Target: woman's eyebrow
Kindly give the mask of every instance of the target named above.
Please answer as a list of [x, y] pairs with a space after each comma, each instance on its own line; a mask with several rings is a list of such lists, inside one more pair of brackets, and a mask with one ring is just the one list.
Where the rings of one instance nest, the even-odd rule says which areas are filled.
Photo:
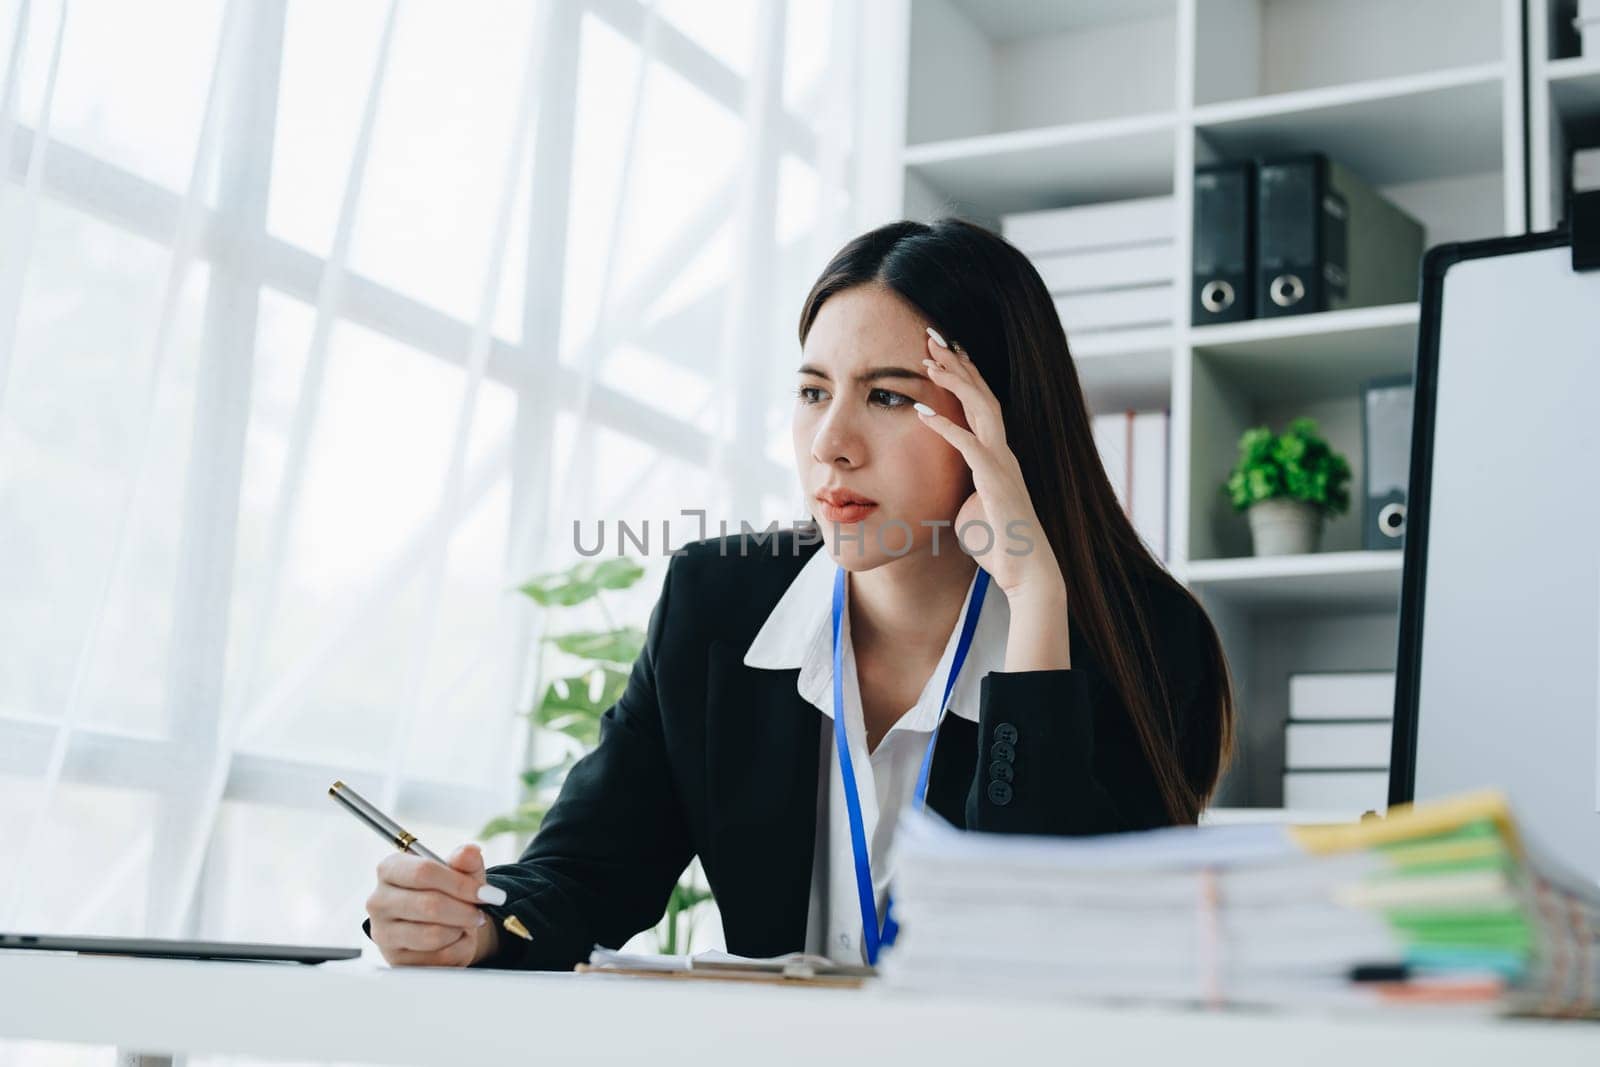
[[[885, 379], [904, 379], [924, 381], [929, 380], [925, 374], [908, 368], [896, 366], [882, 366], [870, 369], [854, 376], [854, 380], [859, 383]], [[800, 365], [796, 373], [812, 375], [827, 381], [832, 380], [828, 373], [816, 365], [808, 363]]]

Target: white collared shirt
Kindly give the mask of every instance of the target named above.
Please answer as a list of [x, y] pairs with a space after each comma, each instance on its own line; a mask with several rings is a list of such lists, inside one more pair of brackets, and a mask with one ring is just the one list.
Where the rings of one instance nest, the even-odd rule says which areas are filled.
[[[832, 690], [832, 591], [837, 565], [824, 546], [819, 546], [774, 608], [744, 656], [745, 665], [766, 669], [799, 669], [797, 691], [821, 711], [816, 841], [805, 951], [851, 963], [864, 962], [863, 928], [842, 775], [834, 748]], [[878, 913], [881, 918], [892, 869], [892, 837], [899, 810], [910, 801], [932, 731], [937, 723], [945, 683], [959, 639], [962, 619], [957, 619], [940, 660], [915, 703], [893, 725], [870, 756], [867, 750], [862, 706], [847, 611], [841, 625], [841, 649], [847, 738], [858, 787]], [[978, 722], [982, 678], [991, 671], [1003, 670], [1010, 612], [1004, 593], [990, 581], [965, 663], [950, 696], [949, 714]]]

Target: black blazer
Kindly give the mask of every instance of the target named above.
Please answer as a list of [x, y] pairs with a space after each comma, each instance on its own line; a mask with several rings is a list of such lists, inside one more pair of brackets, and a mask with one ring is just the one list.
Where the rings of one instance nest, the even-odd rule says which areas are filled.
[[[569, 970], [598, 944], [615, 947], [658, 922], [677, 878], [697, 854], [720, 910], [728, 951], [760, 958], [804, 949], [810, 892], [819, 776], [820, 711], [797, 693], [797, 671], [746, 667], [742, 658], [762, 625], [817, 545], [786, 529], [760, 543], [735, 536], [692, 543], [672, 559], [639, 656], [620, 700], [603, 715], [599, 745], [572, 768], [541, 829], [517, 862], [489, 868], [488, 880], [508, 891], [508, 905], [532, 934], [531, 943], [501, 934], [502, 950], [487, 965]], [[928, 806], [954, 824], [981, 831], [1088, 834], [1158, 826], [1169, 822], [1151, 771], [1119, 700], [1108, 690], [1068, 611], [1073, 669], [990, 673], [981, 680], [980, 722], [947, 715], [938, 735], [928, 791]], [[1194, 601], [1152, 586], [1152, 613], [1170, 686], [1177, 686], [1179, 744], [1188, 719], [1217, 711], [1192, 707], [1209, 672]], [[993, 788], [990, 755], [997, 733], [1014, 748], [1010, 789]]]

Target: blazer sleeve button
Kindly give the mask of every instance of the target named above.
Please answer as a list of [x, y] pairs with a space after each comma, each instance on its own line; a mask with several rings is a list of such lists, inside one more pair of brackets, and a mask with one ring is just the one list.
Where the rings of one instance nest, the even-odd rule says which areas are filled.
[[1010, 763], [1004, 761], [996, 760], [989, 766], [989, 772], [992, 779], [1008, 783], [1014, 779], [1014, 771]]
[[1016, 754], [1014, 747], [1009, 743], [1002, 740], [995, 742], [991, 749], [991, 759], [1013, 762]]
[[998, 741], [1002, 741], [1014, 746], [1018, 739], [1018, 732], [1015, 726], [1008, 722], [1002, 722], [995, 726], [993, 733], [994, 738]]
[[1013, 787], [1006, 782], [997, 780], [990, 783], [987, 790], [987, 794], [991, 802], [998, 806], [1007, 806], [1013, 798]]

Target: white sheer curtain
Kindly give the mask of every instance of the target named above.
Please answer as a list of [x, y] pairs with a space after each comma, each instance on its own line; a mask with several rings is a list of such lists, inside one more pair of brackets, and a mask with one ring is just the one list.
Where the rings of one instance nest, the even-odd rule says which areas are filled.
[[512, 589], [532, 573], [577, 561], [571, 525], [628, 522], [653, 527], [647, 579], [612, 603], [612, 614], [641, 625], [660, 584], [664, 519], [676, 544], [699, 534], [684, 510], [755, 524], [799, 518], [786, 434], [796, 315], [807, 285], [840, 242], [864, 225], [860, 100], [868, 8], [851, 0], [510, 0], [464, 4], [288, 0], [13, 0], [0, 8], [0, 705], [0, 928], [349, 942], [383, 844], [325, 801], [327, 782], [342, 776], [391, 807], [424, 838], [449, 847], [516, 802], [543, 619]]

